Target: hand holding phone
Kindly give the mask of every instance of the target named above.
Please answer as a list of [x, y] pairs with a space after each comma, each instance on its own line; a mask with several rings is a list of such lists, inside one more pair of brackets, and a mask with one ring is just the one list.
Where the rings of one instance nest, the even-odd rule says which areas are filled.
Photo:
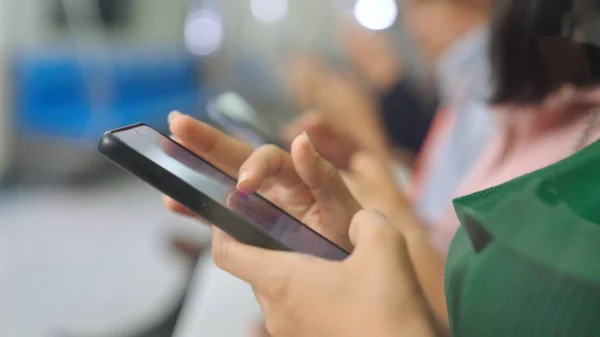
[[[347, 251], [325, 238], [297, 219], [258, 194], [242, 194], [236, 190], [237, 181], [210, 163], [174, 141], [146, 125], [138, 124], [106, 133], [99, 146], [100, 151], [111, 160], [146, 181], [184, 206], [191, 211], [203, 217], [241, 242], [269, 249], [290, 250], [334, 260], [342, 260], [348, 255]], [[221, 164], [228, 161], [224, 157], [238, 155], [245, 147], [206, 125], [185, 116], [181, 120], [187, 119], [187, 124], [183, 129], [195, 128], [200, 134], [188, 133], [181, 138], [172, 122], [175, 135], [187, 145], [195, 136], [217, 136], [216, 147], [207, 151], [207, 156]], [[308, 210], [318, 210], [317, 204], [298, 199], [295, 206], [301, 205]], [[321, 214], [316, 214], [317, 222], [322, 222]], [[340, 216], [342, 222], [352, 215]], [[330, 232], [338, 232], [339, 228]], [[335, 223], [333, 217], [330, 222]], [[353, 209], [349, 213], [357, 211]]]

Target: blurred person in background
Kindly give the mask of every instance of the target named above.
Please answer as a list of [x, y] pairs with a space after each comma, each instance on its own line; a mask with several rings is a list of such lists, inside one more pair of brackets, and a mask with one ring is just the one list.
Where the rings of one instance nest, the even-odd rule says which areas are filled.
[[397, 56], [390, 42], [382, 32], [373, 32], [351, 22], [342, 27], [342, 38], [346, 53], [359, 73], [360, 77], [364, 79], [368, 86], [374, 91], [383, 125], [391, 145], [396, 149], [401, 149], [411, 160], [421, 148], [435, 112], [437, 92], [425, 92], [428, 88], [423, 84], [418, 83], [416, 78], [406, 75], [405, 66], [402, 59]]
[[[436, 1], [406, 0], [404, 5], [407, 27], [434, 71], [439, 87], [442, 108], [437, 114], [424, 144], [413, 166], [408, 195], [424, 225], [432, 229], [432, 238], [444, 255], [449, 245], [449, 239], [437, 225], [462, 180], [485, 146], [492, 129], [492, 121], [487, 109], [487, 98], [490, 90], [489, 67], [486, 56], [489, 0], [468, 1], [464, 0]], [[378, 105], [375, 99], [350, 77], [330, 70], [312, 59], [302, 59], [295, 63], [292, 87], [302, 105], [312, 110], [287, 132], [293, 136], [307, 130], [316, 148], [338, 168], [345, 168], [353, 152], [359, 149], [367, 150], [385, 160], [394, 154], [386, 140], [383, 123], [377, 113], [381, 108], [398, 110], [384, 112], [384, 115], [397, 114], [396, 125], [387, 126], [397, 132], [423, 134], [423, 125], [430, 125], [420, 117], [425, 115], [412, 103], [415, 95], [403, 94], [398, 96], [405, 104]], [[381, 38], [369, 38], [365, 32], [350, 25], [346, 30], [346, 47], [350, 56], [376, 89], [386, 90], [403, 75], [401, 67]], [[365, 195], [376, 185], [370, 184], [362, 187], [349, 181], [355, 195]], [[395, 171], [390, 167], [380, 174], [390, 180], [378, 179], [385, 186], [393, 187], [395, 179], [387, 173]], [[406, 141], [405, 146], [410, 147], [411, 141]], [[371, 66], [367, 55], [372, 55]]]
[[489, 0], [462, 0], [440, 1], [406, 0], [405, 4], [408, 24], [411, 31], [426, 58], [434, 68], [436, 79], [441, 97], [440, 107], [427, 136], [425, 144], [415, 162], [411, 183], [408, 194], [416, 209], [416, 212], [433, 231], [432, 235], [441, 252], [446, 253], [449, 242], [437, 238], [436, 231], [443, 212], [453, 198], [459, 185], [481, 153], [493, 128], [492, 120], [489, 114], [487, 100], [490, 89], [487, 50], [488, 40]]
[[[342, 167], [346, 166], [350, 154], [360, 146], [385, 155], [390, 154], [409, 164], [421, 147], [435, 111], [432, 107], [431, 98], [424, 94], [415, 79], [404, 76], [403, 64], [394, 51], [392, 45], [383, 32], [373, 32], [361, 27], [356, 22], [343, 22], [340, 29], [346, 55], [357, 72], [356, 76], [338, 74], [328, 69], [312, 57], [298, 57], [290, 65], [290, 86], [297, 101], [304, 108], [309, 110], [318, 107], [325, 112], [307, 113], [288, 126], [283, 136], [290, 141], [304, 130], [312, 131], [318, 135], [329, 136], [328, 142], [319, 138], [314, 140], [321, 146], [327, 147], [327, 143], [336, 143], [336, 149], [324, 154]], [[339, 150], [345, 141], [335, 141], [335, 138], [345, 138], [350, 141], [345, 144], [344, 151]], [[343, 117], [345, 123], [335, 123]], [[344, 137], [343, 133], [353, 135]]]
[[[213, 231], [213, 250], [217, 265], [251, 283], [265, 314], [267, 327], [273, 336], [392, 336], [401, 333], [412, 336], [434, 336], [439, 328], [456, 336], [593, 336], [597, 331], [600, 281], [593, 252], [598, 243], [588, 237], [598, 237], [597, 221], [584, 228], [568, 219], [550, 219], [544, 214], [532, 214], [518, 202], [505, 213], [531, 223], [539, 219], [552, 222], [530, 226], [535, 235], [507, 237], [502, 228], [511, 228], [512, 221], [495, 217], [495, 228], [465, 218], [450, 248], [445, 293], [443, 259], [432, 245], [400, 193], [372, 199], [364, 208], [380, 210], [390, 222], [376, 213], [363, 211], [346, 187], [336, 169], [316, 153], [306, 133], [295, 140], [290, 154], [269, 145], [256, 151], [187, 116], [172, 115], [171, 130], [176, 138], [239, 179], [238, 189], [247, 193], [259, 190], [265, 196], [344, 248], [355, 250], [345, 262], [331, 262], [292, 253], [273, 252], [247, 246], [233, 240], [218, 230]], [[599, 0], [505, 1], [497, 0], [494, 4], [491, 38], [491, 63], [494, 85], [491, 95], [496, 126], [486, 150], [460, 187], [461, 194], [488, 189], [456, 200], [456, 206], [475, 202], [489, 213], [491, 201], [517, 201], [523, 184], [532, 177], [539, 177], [591, 155], [597, 164], [600, 131], [600, 48], [578, 40], [586, 36], [580, 28], [600, 17]], [[372, 160], [373, 154], [355, 154], [349, 166], [355, 178], [373, 182], [380, 178], [380, 160]], [[444, 223], [456, 230], [460, 222], [449, 206]], [[167, 200], [168, 206], [178, 212], [185, 212], [177, 203]], [[554, 209], [557, 189], [546, 196]], [[482, 226], [499, 234], [497, 238], [482, 230]], [[566, 176], [572, 184], [577, 176]]]

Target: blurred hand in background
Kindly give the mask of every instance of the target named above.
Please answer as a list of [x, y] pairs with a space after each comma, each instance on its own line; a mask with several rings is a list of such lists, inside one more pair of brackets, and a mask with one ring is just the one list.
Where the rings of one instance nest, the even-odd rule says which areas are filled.
[[378, 31], [372, 31], [365, 28], [352, 21], [340, 24], [342, 42], [346, 55], [360, 76], [375, 90], [382, 93], [387, 92], [403, 75], [404, 67], [399, 55], [394, 50], [393, 45], [384, 32]]
[[[309, 111], [288, 126], [282, 134], [289, 141], [305, 130], [321, 153], [338, 168], [346, 169], [352, 154], [359, 150], [371, 152], [382, 158], [388, 159], [392, 153], [404, 163], [411, 160], [402, 151], [392, 150], [388, 132], [395, 129], [384, 126], [381, 98], [391, 92], [399, 82], [403, 81], [403, 64], [384, 32], [376, 32], [366, 29], [351, 21], [344, 21], [339, 25], [343, 48], [354, 69], [356, 74], [348, 74], [330, 69], [319, 60], [311, 56], [301, 55], [292, 60], [288, 69], [288, 80], [292, 95], [300, 107]], [[389, 111], [395, 114], [419, 114], [419, 111]], [[409, 107], [409, 110], [415, 110], [413, 105], [400, 105]], [[400, 100], [407, 99], [406, 95], [400, 95]]]
[[[398, 190], [396, 181], [390, 164], [392, 151], [381, 116], [379, 96], [392, 88], [402, 77], [402, 63], [394, 52], [392, 45], [381, 32], [372, 32], [353, 23], [344, 23], [341, 27], [344, 49], [360, 78], [364, 79], [368, 86], [363, 86], [358, 78], [329, 69], [316, 58], [309, 56], [299, 56], [291, 62], [288, 75], [291, 91], [298, 104], [308, 111], [285, 128], [283, 134], [285, 139], [291, 140], [306, 131], [317, 151], [337, 168], [346, 171], [343, 175], [344, 180], [361, 204], [374, 206], [384, 200], [391, 202], [403, 199], [402, 192]], [[372, 162], [368, 167], [359, 164], [351, 167], [352, 162], [361, 163], [366, 156]], [[386, 190], [386, 193], [369, 193], [378, 190]], [[367, 174], [357, 172], [367, 170]]]
[[378, 107], [376, 101], [369, 91], [364, 89], [355, 79], [348, 75], [337, 73], [327, 68], [318, 60], [308, 57], [299, 57], [292, 61], [290, 68], [290, 86], [293, 95], [301, 107], [312, 112], [294, 122], [285, 130], [284, 135], [289, 139], [306, 130], [316, 144], [326, 144], [329, 149], [345, 149], [334, 158], [328, 156], [332, 151], [323, 150], [324, 156], [344, 168], [350, 159], [349, 155], [358, 148], [374, 153], [383, 158], [388, 157], [389, 147], [381, 121], [378, 116]]
[[283, 137], [290, 140], [295, 138], [305, 131], [309, 136], [313, 144], [320, 154], [335, 166], [336, 168], [344, 170], [348, 169], [349, 163], [352, 156], [357, 152], [361, 150], [361, 146], [353, 136], [345, 133], [328, 120], [321, 114], [315, 111], [308, 111], [283, 130]]

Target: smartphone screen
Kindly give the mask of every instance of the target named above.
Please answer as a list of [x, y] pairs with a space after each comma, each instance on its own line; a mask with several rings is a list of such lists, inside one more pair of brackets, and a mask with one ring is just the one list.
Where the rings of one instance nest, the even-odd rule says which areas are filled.
[[181, 179], [216, 202], [224, 206], [236, 214], [245, 219], [252, 225], [264, 231], [273, 238], [293, 251], [312, 255], [332, 260], [342, 260], [349, 254], [296, 219], [272, 204], [257, 194], [244, 194], [236, 190], [237, 181], [187, 150], [172, 140], [148, 126], [143, 125], [131, 129], [115, 132], [114, 136], [140, 154]]

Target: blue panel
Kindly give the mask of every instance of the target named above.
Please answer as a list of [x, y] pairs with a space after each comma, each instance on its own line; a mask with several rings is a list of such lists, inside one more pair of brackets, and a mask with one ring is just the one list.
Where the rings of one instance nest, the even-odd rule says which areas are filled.
[[[109, 62], [101, 62], [91, 54], [84, 60], [77, 58], [75, 54], [67, 51], [38, 53], [34, 52], [19, 55], [14, 61], [15, 89], [15, 105], [20, 133], [54, 136], [86, 142], [94, 142], [105, 130], [125, 124], [143, 121], [158, 127], [165, 127], [167, 113], [174, 108], [193, 113], [203, 110], [206, 94], [199, 82], [199, 72], [197, 64], [194, 59], [184, 52], [167, 54], [163, 52], [137, 50], [131, 51], [113, 50]], [[94, 105], [90, 104], [90, 87], [95, 94]]]

